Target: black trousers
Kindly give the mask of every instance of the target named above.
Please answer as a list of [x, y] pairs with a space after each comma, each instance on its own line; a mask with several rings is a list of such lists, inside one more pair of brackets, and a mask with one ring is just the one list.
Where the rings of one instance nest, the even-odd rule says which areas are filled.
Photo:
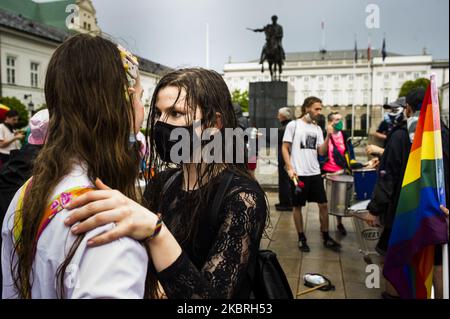
[[285, 164], [283, 160], [281, 160], [281, 162], [279, 157], [278, 164], [278, 173], [279, 195], [279, 202], [281, 206], [290, 207], [292, 206], [291, 189], [290, 182], [291, 184], [291, 182], [287, 173], [284, 168]]

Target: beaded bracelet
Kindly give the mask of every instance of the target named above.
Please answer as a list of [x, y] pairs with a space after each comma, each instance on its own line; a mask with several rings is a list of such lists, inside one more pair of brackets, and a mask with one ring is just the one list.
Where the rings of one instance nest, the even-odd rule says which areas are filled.
[[161, 216], [161, 214], [157, 214], [158, 218], [158, 220], [157, 220], [153, 234], [152, 233], [149, 237], [148, 236], [146, 241], [150, 240], [156, 237], [161, 231], [163, 223]]

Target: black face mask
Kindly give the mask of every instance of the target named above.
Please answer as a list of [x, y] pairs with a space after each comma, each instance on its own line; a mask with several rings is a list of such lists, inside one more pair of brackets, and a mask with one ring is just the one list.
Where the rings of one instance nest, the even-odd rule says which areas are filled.
[[183, 139], [180, 135], [174, 140], [170, 140], [170, 136], [173, 130], [182, 128], [188, 130], [190, 139], [190, 149], [188, 155], [182, 154], [183, 148], [180, 148], [178, 154], [179, 157], [183, 156], [183, 162], [188, 162], [191, 156], [193, 148], [193, 126], [175, 126], [161, 121], [157, 121], [154, 126], [154, 141], [157, 153], [163, 162], [173, 163], [170, 155], [172, 147]]

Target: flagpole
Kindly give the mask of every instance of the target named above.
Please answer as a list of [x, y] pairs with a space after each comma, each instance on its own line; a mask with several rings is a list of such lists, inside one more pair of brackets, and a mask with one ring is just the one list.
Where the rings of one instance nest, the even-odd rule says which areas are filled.
[[[382, 73], [383, 78], [385, 75], [385, 68], [386, 64], [384, 60], [383, 62]], [[383, 119], [383, 107], [381, 107], [381, 119]], [[383, 93], [385, 90], [385, 83], [383, 79]], [[388, 102], [389, 104], [389, 100], [388, 98]]]
[[356, 81], [356, 66], [358, 55], [357, 46], [356, 33], [355, 36], [355, 50], [354, 54], [357, 56], [354, 56], [353, 63], [353, 92], [352, 111], [352, 118], [351, 137], [353, 142], [354, 136], [354, 128], [356, 123], [355, 122], [355, 111], [356, 91], [355, 87]]
[[448, 248], [448, 244], [443, 244], [445, 245], [442, 245], [443, 268], [443, 298], [448, 300], [449, 299], [449, 265], [448, 260], [449, 262]]
[[209, 39], [209, 23], [206, 23], [206, 64], [206, 69], [209, 69], [210, 65], [210, 56]]
[[355, 91], [356, 93], [355, 86], [356, 68], [356, 64], [354, 61], [353, 66], [353, 92], [352, 111], [352, 118], [351, 137], [353, 142], [354, 135], [354, 128], [356, 123], [355, 122]]
[[366, 117], [366, 132], [368, 139], [369, 137], [369, 133], [370, 127], [369, 123], [370, 109], [370, 105], [372, 104], [373, 98], [373, 76], [371, 70], [371, 62], [372, 56], [371, 58], [372, 53], [370, 37], [370, 35], [369, 34], [368, 54], [368, 71], [370, 79], [369, 79], [371, 84], [370, 91], [369, 103], [367, 104]]
[[[382, 50], [384, 50], [384, 54], [382, 51], [382, 60], [383, 64], [382, 68], [383, 88], [383, 96], [384, 98], [385, 84], [384, 86], [385, 82], [384, 80], [385, 70], [386, 63], [385, 58], [385, 42], [386, 34], [384, 34], [383, 41], [383, 46]], [[383, 119], [384, 111], [382, 106], [380, 109], [381, 115], [381, 122]], [[382, 101], [384, 105], [384, 103], [386, 101]]]
[[[439, 102], [437, 86], [436, 79], [436, 74], [432, 73], [430, 77], [431, 91], [431, 96], [433, 108], [433, 117], [434, 127], [440, 128], [439, 106]], [[448, 243], [442, 245], [442, 261], [443, 283], [443, 299], [449, 299], [449, 274]], [[440, 204], [446, 206], [445, 199], [445, 185], [443, 177], [444, 173], [443, 162], [443, 157], [441, 160], [436, 162], [436, 175], [437, 181], [436, 181], [438, 192], [438, 198]], [[441, 137], [434, 133], [434, 148], [439, 150], [442, 146]], [[448, 218], [447, 221], [447, 233], [448, 231]]]

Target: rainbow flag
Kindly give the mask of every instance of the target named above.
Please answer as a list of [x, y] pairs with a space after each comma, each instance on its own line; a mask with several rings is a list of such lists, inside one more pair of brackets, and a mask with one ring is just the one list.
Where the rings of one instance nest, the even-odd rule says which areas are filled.
[[401, 298], [418, 299], [430, 298], [433, 274], [435, 244], [443, 244], [448, 242], [448, 229], [446, 218], [438, 206], [445, 205], [445, 196], [443, 162], [442, 144], [440, 127], [439, 104], [435, 76], [431, 75], [431, 82], [426, 91], [408, 160], [387, 253], [385, 260], [384, 275], [396, 289]]

